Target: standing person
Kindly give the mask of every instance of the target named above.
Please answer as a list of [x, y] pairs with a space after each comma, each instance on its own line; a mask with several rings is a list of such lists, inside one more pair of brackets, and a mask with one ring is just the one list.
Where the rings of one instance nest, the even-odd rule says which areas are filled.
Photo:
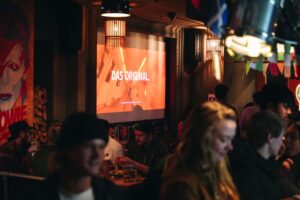
[[[234, 111], [237, 117], [236, 116], [236, 121], [237, 125], [239, 125], [238, 114], [236, 108], [229, 104], [228, 103], [228, 96], [229, 88], [225, 84], [219, 83], [221, 84], [216, 85], [214, 89], [215, 93], [216, 100], [220, 103], [226, 106]], [[240, 135], [240, 131], [239, 126], [236, 128], [237, 134], [238, 137]]]
[[164, 174], [164, 179], [162, 189], [162, 199], [167, 200], [197, 200], [201, 199], [206, 200], [238, 200], [239, 198], [235, 186], [227, 169], [226, 158], [227, 153], [233, 148], [231, 142], [236, 132], [236, 115], [231, 109], [216, 102], [207, 102], [194, 108], [189, 115], [184, 123], [183, 130], [183, 140], [179, 145], [173, 156], [169, 158], [166, 164]]
[[[290, 117], [292, 113], [292, 108], [294, 104], [294, 97], [291, 91], [284, 85], [273, 83], [268, 83], [263, 87], [262, 91], [262, 95], [260, 105], [260, 109], [265, 111], [269, 111], [275, 114], [283, 120], [285, 128], [290, 122]], [[233, 170], [240, 167], [240, 161], [245, 160], [248, 154], [251, 149], [248, 144], [247, 139], [248, 138], [236, 137], [236, 140], [234, 142], [235, 149], [229, 153], [230, 165]]]
[[281, 165], [281, 179], [280, 184], [281, 188], [281, 197], [290, 197], [296, 195], [300, 195], [300, 126], [299, 121], [295, 121], [288, 129], [287, 132], [284, 137], [284, 142], [286, 149], [286, 150], [282, 157], [278, 159], [278, 160]]
[[225, 84], [219, 84], [217, 85], [216, 85], [214, 89], [216, 98], [217, 101], [224, 105], [225, 105], [234, 110], [234, 111], [237, 115], [237, 112], [235, 108], [233, 106], [229, 105], [227, 101], [229, 89]]
[[248, 142], [250, 144], [246, 155], [243, 159], [239, 161], [239, 167], [235, 168], [232, 172], [235, 182], [242, 200], [280, 200], [279, 174], [280, 176], [279, 167], [272, 157], [276, 157], [282, 144], [282, 139], [284, 132], [284, 126], [282, 120], [275, 113], [268, 111], [261, 111], [255, 114], [254, 114], [249, 123], [247, 133]]
[[83, 113], [75, 113], [66, 118], [62, 125], [61, 131], [58, 140], [56, 155], [57, 172], [51, 175], [37, 187], [33, 188], [35, 191], [29, 191], [25, 199], [40, 200], [101, 200], [122, 200], [124, 197], [113, 183], [103, 178], [97, 177], [100, 168], [102, 164], [104, 153], [104, 149], [108, 141], [107, 127], [95, 114]]
[[240, 122], [240, 130], [242, 131], [246, 131], [248, 122], [249, 122], [251, 117], [256, 113], [260, 111], [260, 105], [261, 105], [263, 100], [263, 96], [262, 91], [257, 91], [252, 94], [253, 102], [249, 103], [248, 102], [248, 107], [246, 104], [243, 111], [241, 115]]
[[273, 83], [269, 83], [264, 86], [262, 90], [263, 94], [263, 101], [261, 105], [261, 110], [267, 110], [273, 112], [279, 116], [284, 122], [286, 126], [290, 123], [289, 117], [291, 116], [292, 112], [292, 108], [294, 104], [294, 97], [292, 92], [284, 85]]
[[27, 123], [26, 121], [19, 121], [9, 126], [9, 129], [12, 135], [8, 138], [8, 142], [4, 144], [0, 147], [0, 171], [6, 171], [22, 173], [27, 174], [31, 174], [31, 158], [28, 152], [28, 148], [30, 147], [29, 138], [29, 134], [30, 128]]

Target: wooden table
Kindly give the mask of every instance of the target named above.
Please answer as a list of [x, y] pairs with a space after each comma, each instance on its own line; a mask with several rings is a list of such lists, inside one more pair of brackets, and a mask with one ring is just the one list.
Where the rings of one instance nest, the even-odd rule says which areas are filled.
[[126, 189], [132, 186], [133, 186], [143, 183], [143, 182], [145, 178], [143, 177], [138, 177], [137, 176], [136, 181], [125, 182], [123, 179], [124, 178], [110, 178], [111, 181], [118, 186], [123, 188]]

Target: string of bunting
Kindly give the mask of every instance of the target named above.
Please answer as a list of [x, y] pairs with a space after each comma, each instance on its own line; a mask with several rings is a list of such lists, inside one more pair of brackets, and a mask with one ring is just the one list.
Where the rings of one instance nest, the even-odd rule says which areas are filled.
[[295, 48], [295, 59], [294, 57], [295, 65], [294, 63], [295, 67], [294, 73], [296, 78], [299, 78], [300, 74], [300, 45], [297, 45]]
[[[271, 57], [268, 58], [267, 62], [265, 61], [264, 63], [264, 58], [262, 57], [258, 58], [258, 60], [246, 61], [245, 68], [245, 72], [246, 76], [249, 73], [250, 69], [262, 72], [265, 74], [267, 73], [273, 75], [271, 76], [275, 76], [284, 75], [285, 78], [300, 78], [300, 45], [296, 46], [295, 47], [295, 56], [291, 55], [291, 45], [289, 44], [285, 44], [284, 47], [284, 54], [279, 55], [276, 43], [272, 48], [272, 53]], [[279, 62], [278, 60], [283, 60], [283, 62]]]

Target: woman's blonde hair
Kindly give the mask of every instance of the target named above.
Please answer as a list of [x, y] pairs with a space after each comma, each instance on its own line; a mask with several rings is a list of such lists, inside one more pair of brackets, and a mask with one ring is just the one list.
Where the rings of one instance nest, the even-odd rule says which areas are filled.
[[176, 161], [167, 166], [168, 169], [165, 170], [165, 175], [171, 177], [174, 171], [181, 170], [194, 174], [199, 178], [200, 185], [210, 187], [211, 192], [208, 192], [207, 187], [201, 187], [200, 189], [203, 195], [206, 196], [205, 199], [239, 199], [237, 191], [227, 168], [227, 162], [226, 160], [219, 162], [214, 161], [212, 143], [213, 136], [218, 123], [223, 119], [227, 119], [236, 121], [236, 116], [233, 110], [217, 102], [207, 102], [195, 107], [191, 112], [184, 123], [183, 128], [183, 141], [178, 146], [176, 150]]

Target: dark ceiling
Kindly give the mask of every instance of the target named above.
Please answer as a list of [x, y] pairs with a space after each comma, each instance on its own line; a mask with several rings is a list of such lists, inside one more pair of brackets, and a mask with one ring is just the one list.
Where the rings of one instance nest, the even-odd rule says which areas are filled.
[[[130, 5], [132, 8], [132, 16], [151, 22], [162, 23], [168, 25], [168, 24], [187, 28], [196, 28], [203, 29], [205, 28], [202, 22], [198, 20], [194, 20], [186, 17], [185, 14], [185, 5], [186, 0], [131, 0]], [[101, 1], [97, 0], [75, 0], [81, 4], [85, 4], [95, 6], [100, 6]]]
[[[186, 17], [185, 12], [186, 0], [131, 0], [130, 5], [132, 8], [132, 16], [151, 22], [162, 23], [168, 25], [168, 24], [187, 28], [196, 28], [205, 29], [205, 28], [202, 22], [198, 20], [194, 20]], [[284, 8], [280, 15], [280, 19], [278, 22], [278, 29], [276, 35], [281, 38], [293, 41], [300, 41], [300, 0], [284, 0]], [[81, 4], [85, 4], [93, 6], [100, 6], [101, 1], [97, 0], [75, 0]], [[234, 0], [228, 0], [229, 3]], [[175, 16], [172, 20], [172, 18], [175, 14]]]

